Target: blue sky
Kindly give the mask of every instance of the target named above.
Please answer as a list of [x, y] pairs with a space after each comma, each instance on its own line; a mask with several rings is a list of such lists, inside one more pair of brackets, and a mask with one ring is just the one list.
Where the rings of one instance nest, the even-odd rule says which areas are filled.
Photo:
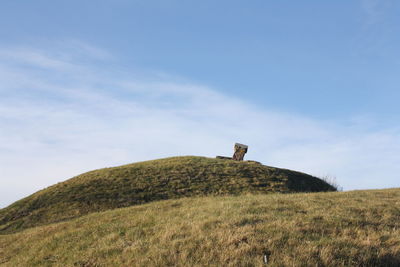
[[325, 1], [142, 1], [113, 0], [81, 1], [7, 1], [2, 2], [0, 13], [0, 164], [0, 206], [4, 206], [32, 192], [90, 169], [173, 155], [203, 155], [230, 154], [234, 142], [239, 141], [250, 145], [248, 157], [270, 165], [299, 170], [316, 175], [336, 177], [345, 190], [399, 186], [400, 161], [398, 155], [400, 147], [399, 111], [400, 83], [400, 4], [393, 0]]

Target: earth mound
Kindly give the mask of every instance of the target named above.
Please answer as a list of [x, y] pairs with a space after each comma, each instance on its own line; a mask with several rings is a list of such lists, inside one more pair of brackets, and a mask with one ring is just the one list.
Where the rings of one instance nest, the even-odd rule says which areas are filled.
[[278, 193], [335, 191], [335, 188], [318, 178], [299, 172], [266, 166], [256, 162], [237, 161], [188, 156], [183, 157], [175, 157], [136, 163], [115, 167], [96, 170], [85, 173], [37, 192], [8, 206], [0, 211], [0, 234], [15, 232], [30, 227], [62, 221], [70, 219], [91, 213], [146, 203], [154, 201], [187, 197], [214, 195], [236, 195], [246, 193]]

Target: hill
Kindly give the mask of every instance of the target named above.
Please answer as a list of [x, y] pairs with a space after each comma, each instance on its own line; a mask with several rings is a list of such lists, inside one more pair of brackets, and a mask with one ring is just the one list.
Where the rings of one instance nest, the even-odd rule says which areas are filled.
[[[64, 222], [27, 229], [15, 234], [0, 235], [0, 265], [6, 266], [182, 266], [340, 266], [400, 266], [400, 189], [321, 193], [279, 194], [244, 194], [236, 196], [218, 196], [198, 197], [161, 201], [130, 207], [95, 213]], [[267, 260], [267, 265], [263, 263], [264, 256]]]
[[102, 211], [160, 200], [209, 195], [222, 195], [250, 193], [263, 193], [280, 192], [284, 193], [299, 192], [335, 191], [335, 189], [324, 181], [306, 174], [293, 171], [265, 166], [255, 162], [239, 162], [226, 160], [187, 156], [188, 157], [177, 157], [130, 164], [118, 167], [108, 168], [88, 172], [40, 191], [9, 206], [0, 211], [0, 234], [15, 232], [26, 228], [74, 218], [94, 212]]

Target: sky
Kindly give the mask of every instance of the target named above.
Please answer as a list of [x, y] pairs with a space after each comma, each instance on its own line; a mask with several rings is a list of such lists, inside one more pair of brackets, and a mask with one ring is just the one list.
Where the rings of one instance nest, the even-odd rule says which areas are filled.
[[400, 3], [394, 0], [314, 1], [245, 1], [113, 0], [61, 1], [39, 0], [34, 1], [4, 0], [0, 9], [0, 208], [41, 189], [89, 170], [176, 155], [195, 155], [211, 157], [232, 154], [235, 141], [249, 145], [249, 151], [245, 158], [259, 161], [266, 165], [297, 170], [321, 177], [333, 179], [346, 190], [400, 187], [400, 128], [398, 122], [400, 118], [400, 74]]

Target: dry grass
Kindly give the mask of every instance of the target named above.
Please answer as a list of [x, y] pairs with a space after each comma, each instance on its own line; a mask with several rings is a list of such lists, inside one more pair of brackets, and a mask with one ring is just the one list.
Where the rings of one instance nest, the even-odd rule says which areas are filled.
[[5, 209], [0, 210], [0, 234], [15, 232], [30, 227], [66, 220], [95, 212], [145, 203], [159, 200], [208, 195], [230, 195], [241, 194], [245, 192], [258, 193], [283, 192], [301, 192], [334, 191], [334, 187], [319, 179], [302, 173], [265, 166], [254, 162], [240, 162], [189, 156], [187, 157], [177, 157], [143, 162], [116, 167], [97, 170], [86, 173], [38, 192], [13, 204]]
[[160, 201], [142, 205], [92, 214], [69, 221], [25, 230], [19, 233], [0, 236], [0, 265], [5, 266], [181, 266], [267, 266], [262, 262], [265, 254], [268, 259], [268, 266], [400, 266], [400, 189], [322, 193], [276, 194], [247, 194], [236, 196], [184, 198], [177, 200]]

